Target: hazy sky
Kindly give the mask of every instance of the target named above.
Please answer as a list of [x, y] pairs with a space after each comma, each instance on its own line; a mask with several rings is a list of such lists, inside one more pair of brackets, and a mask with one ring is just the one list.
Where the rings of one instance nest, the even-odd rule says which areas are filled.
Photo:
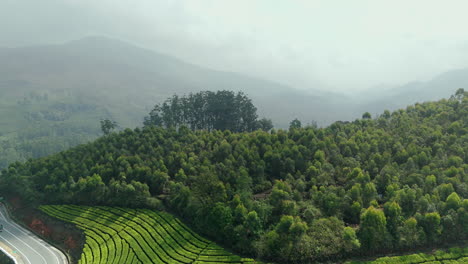
[[129, 41], [148, 48], [176, 56], [187, 61], [217, 69], [246, 73], [293, 85], [302, 89], [316, 88], [347, 92], [383, 84], [393, 85], [415, 80], [427, 80], [447, 70], [468, 67], [468, 0], [394, 0], [390, 1], [368, 0], [325, 0], [321, 1], [305, 0], [228, 0], [184, 1], [150, 0], [0, 0], [0, 46], [18, 46], [62, 42], [90, 35], [106, 35]]

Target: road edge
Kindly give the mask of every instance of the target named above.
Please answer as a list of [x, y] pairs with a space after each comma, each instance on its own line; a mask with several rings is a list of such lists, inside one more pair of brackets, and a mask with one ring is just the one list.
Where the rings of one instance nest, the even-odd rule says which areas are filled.
[[[27, 226], [16, 218], [13, 214], [10, 213], [9, 204], [5, 201], [1, 202], [0, 202], [4, 207], [8, 217], [13, 220], [13, 223], [18, 226], [24, 229], [28, 233], [36, 237], [47, 245], [49, 249], [56, 251], [57, 251], [62, 254], [59, 254], [64, 262], [68, 264], [72, 264], [70, 257], [67, 253], [58, 247], [57, 248], [56, 244], [49, 240], [42, 237], [34, 232]], [[65, 258], [62, 257], [65, 256]], [[17, 264], [16, 261], [15, 264]]]
[[0, 247], [0, 251], [1, 251], [15, 263], [13, 264], [19, 264], [18, 260], [13, 256], [5, 249], [2, 247]]

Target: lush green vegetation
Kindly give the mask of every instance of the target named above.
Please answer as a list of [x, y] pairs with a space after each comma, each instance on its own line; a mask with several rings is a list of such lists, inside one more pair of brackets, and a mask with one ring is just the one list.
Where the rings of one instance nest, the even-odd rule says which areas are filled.
[[44, 203], [68, 203], [130, 207], [167, 208], [188, 221], [192, 227], [209, 237], [243, 254], [284, 263], [335, 260], [351, 256], [393, 252], [428, 245], [434, 246], [446, 243], [466, 240], [468, 235], [468, 185], [467, 181], [468, 145], [467, 125], [468, 121], [468, 94], [461, 89], [448, 100], [418, 104], [391, 113], [387, 110], [381, 115], [373, 118], [367, 113], [360, 119], [353, 122], [337, 122], [325, 128], [308, 127], [302, 128], [299, 121], [293, 121], [289, 130], [280, 130], [244, 132], [193, 130], [185, 126], [165, 128], [148, 125], [144, 127], [109, 134], [95, 141], [49, 157], [11, 165], [1, 174], [0, 187], [3, 192]]
[[[133, 126], [140, 124], [143, 119], [143, 112], [128, 106], [107, 101], [100, 103], [98, 99], [75, 95], [70, 91], [37, 90], [18, 94], [7, 89], [0, 99], [0, 169], [6, 168], [10, 163], [17, 161], [23, 162], [31, 158], [37, 158], [56, 153], [77, 145], [96, 139], [99, 135], [106, 134], [118, 127]], [[224, 91], [212, 92], [206, 91], [182, 97], [173, 96], [154, 108], [145, 121], [145, 125], [159, 125], [168, 127], [186, 125], [195, 129], [228, 129], [232, 131], [250, 131], [260, 128], [268, 131], [273, 127], [271, 119], [257, 119], [257, 109], [243, 93], [234, 93], [230, 91]], [[217, 113], [226, 113], [221, 116]], [[98, 126], [101, 119], [101, 128]]]
[[372, 261], [352, 261], [346, 263], [348, 264], [407, 264], [416, 264], [420, 263], [425, 264], [459, 264], [468, 263], [468, 248], [460, 248], [456, 247], [445, 250], [438, 250], [433, 253], [428, 254], [424, 253], [415, 254], [400, 256], [386, 257], [382, 257]]
[[256, 263], [251, 259], [241, 258], [230, 253], [211, 242], [197, 235], [177, 219], [167, 213], [148, 210], [142, 210], [105, 207], [61, 206], [41, 206], [40, 209], [51, 216], [73, 223], [83, 230], [86, 236], [86, 242], [79, 264], [98, 263], [120, 263], [125, 264], [142, 263]]

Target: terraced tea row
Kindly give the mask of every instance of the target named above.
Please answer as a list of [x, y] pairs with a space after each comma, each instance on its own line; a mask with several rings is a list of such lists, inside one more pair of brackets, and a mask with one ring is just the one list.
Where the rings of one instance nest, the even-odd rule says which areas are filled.
[[242, 258], [226, 251], [222, 248], [198, 235], [171, 215], [163, 212], [157, 212], [149, 210], [115, 208], [107, 207], [91, 207], [68, 205], [48, 205], [39, 207], [41, 210], [50, 215], [64, 221], [73, 223], [83, 230], [86, 236], [86, 242], [79, 264], [118, 263], [130, 264], [135, 263], [211, 263], [255, 263], [252, 259]]

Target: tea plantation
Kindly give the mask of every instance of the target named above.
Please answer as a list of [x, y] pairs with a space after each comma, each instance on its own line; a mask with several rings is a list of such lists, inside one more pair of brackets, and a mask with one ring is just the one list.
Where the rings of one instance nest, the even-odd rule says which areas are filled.
[[92, 207], [68, 205], [49, 205], [39, 207], [44, 212], [59, 219], [76, 224], [85, 234], [86, 240], [79, 264], [116, 263], [187, 263], [237, 263], [242, 264], [255, 263], [253, 259], [242, 258], [226, 251], [222, 248], [196, 234], [174, 217], [167, 213], [141, 209], [127, 209], [111, 207]]

